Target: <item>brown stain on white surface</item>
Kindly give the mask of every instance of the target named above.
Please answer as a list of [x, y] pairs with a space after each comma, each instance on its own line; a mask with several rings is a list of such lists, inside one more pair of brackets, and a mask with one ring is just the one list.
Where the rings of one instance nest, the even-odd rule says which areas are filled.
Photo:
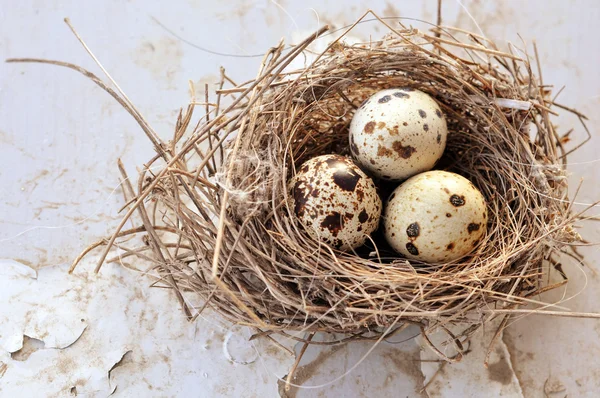
[[13, 145], [14, 143], [14, 136], [4, 131], [0, 130], [0, 145]]
[[383, 10], [383, 16], [386, 17], [400, 17], [402, 16], [400, 10], [396, 7], [394, 3], [386, 0], [385, 7]]
[[38, 186], [39, 182], [47, 176], [51, 174], [49, 170], [45, 169], [43, 169], [36, 172], [33, 177], [31, 177], [21, 183], [21, 189], [24, 191], [28, 192], [32, 192]]
[[526, 394], [529, 391], [534, 390], [537, 383], [531, 373], [526, 369], [535, 362], [535, 354], [531, 352], [522, 351], [515, 345], [514, 336], [510, 329], [503, 334], [503, 341], [506, 345], [508, 352], [510, 352], [511, 362], [512, 362], [515, 375], [518, 380], [521, 387]]
[[165, 85], [169, 89], [175, 89], [180, 88], [175, 86], [175, 81], [177, 74], [181, 72], [181, 64], [183, 56], [183, 51], [181, 41], [171, 37], [163, 37], [163, 38], [151, 40], [145, 40], [140, 43], [134, 53], [134, 61], [136, 65], [151, 72], [154, 78]]
[[392, 364], [395, 369], [390, 369], [386, 367], [389, 371], [383, 391], [384, 393], [386, 385], [393, 384], [393, 380], [397, 377], [405, 377], [410, 378], [413, 380], [417, 387], [414, 392], [406, 392], [409, 396], [426, 398], [428, 397], [427, 393], [423, 390], [425, 380], [425, 376], [421, 370], [421, 366], [420, 355], [418, 351], [414, 351], [408, 356], [406, 352], [392, 349], [383, 355], [386, 364]]
[[[207, 85], [208, 85], [209, 101], [214, 101], [215, 97], [215, 92], [218, 88], [218, 85], [220, 81], [220, 77], [216, 74], [210, 73], [211, 74], [206, 74], [197, 79], [194, 83], [194, 94], [196, 97], [196, 101], [199, 102], [204, 103], [205, 99], [205, 94]], [[204, 106], [201, 107], [204, 108]]]
[[506, 385], [512, 382], [513, 373], [514, 373], [509, 362], [505, 356], [504, 352], [501, 348], [497, 348], [496, 351], [498, 358], [495, 362], [488, 364], [488, 376], [490, 380]]
[[238, 21], [246, 17], [248, 13], [252, 10], [256, 8], [257, 4], [255, 1], [249, 0], [237, 0], [233, 1], [227, 1], [227, 10], [219, 12], [215, 14], [216, 18], [222, 21], [234, 20]]
[[[422, 391], [425, 378], [421, 371], [420, 348], [412, 341], [406, 341], [399, 345], [393, 345], [383, 342], [367, 341], [369, 342], [357, 342], [329, 347], [310, 347], [293, 377], [289, 391], [285, 391], [285, 382], [287, 375], [280, 378], [278, 382], [280, 397], [287, 398], [320, 397], [340, 396], [363, 397], [406, 396], [424, 398], [428, 396]], [[365, 358], [364, 353], [373, 348]], [[415, 331], [410, 331], [410, 335]]]
[[[483, 396], [499, 396], [522, 397], [522, 389], [517, 378], [513, 376], [514, 372], [511, 365], [511, 357], [509, 353], [501, 339], [496, 342], [489, 357], [489, 368], [483, 366], [489, 346], [498, 326], [499, 320], [490, 321], [474, 333], [468, 341], [462, 342], [466, 352], [460, 363], [443, 363], [438, 356], [425, 346], [421, 352], [421, 368], [426, 379], [428, 398], [441, 397], [468, 396], [476, 390]], [[444, 332], [428, 334], [432, 343], [447, 355], [452, 355], [456, 352], [451, 348], [451, 343]], [[461, 328], [451, 328], [452, 332], [458, 334]]]
[[44, 348], [44, 342], [41, 340], [27, 336], [28, 335], [23, 335], [23, 340], [21, 349], [15, 352], [11, 353], [11, 359], [22, 362], [27, 360], [33, 353]]
[[279, 394], [281, 398], [296, 398], [297, 395], [301, 387], [295, 387], [304, 385], [307, 381], [317, 373], [322, 371], [321, 368], [327, 360], [333, 357], [344, 346], [338, 345], [322, 351], [317, 355], [317, 357], [307, 364], [297, 367], [297, 368], [293, 375], [290, 383], [290, 387], [288, 391], [285, 390], [287, 375], [278, 380]]

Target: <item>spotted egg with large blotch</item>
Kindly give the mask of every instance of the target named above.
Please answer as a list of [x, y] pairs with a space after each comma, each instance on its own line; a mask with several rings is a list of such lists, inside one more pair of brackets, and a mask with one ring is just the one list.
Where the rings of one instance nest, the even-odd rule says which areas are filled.
[[412, 88], [397, 88], [380, 91], [373, 95], [356, 110], [349, 128], [349, 140], [352, 157], [366, 170], [376, 177], [388, 180], [403, 180], [424, 171], [432, 169], [444, 152], [448, 132], [445, 118], [437, 102], [426, 93]]
[[301, 165], [296, 174], [289, 182], [289, 187], [291, 202], [291, 207], [295, 215], [309, 235], [313, 238], [341, 250], [347, 250], [363, 245], [368, 236], [378, 227], [382, 209], [382, 203], [373, 180], [369, 177], [349, 158], [340, 155], [330, 154], [312, 158]]
[[383, 220], [384, 232], [386, 239], [393, 249], [409, 258], [431, 263], [444, 263], [459, 259], [477, 248], [486, 232], [488, 217], [487, 205], [483, 194], [465, 177], [449, 172], [436, 170], [422, 173], [412, 177], [396, 188], [387, 200]]

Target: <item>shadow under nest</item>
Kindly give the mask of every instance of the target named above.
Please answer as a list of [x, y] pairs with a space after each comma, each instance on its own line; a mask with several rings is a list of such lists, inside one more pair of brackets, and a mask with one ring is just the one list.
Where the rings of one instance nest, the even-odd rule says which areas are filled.
[[[144, 234], [142, 248], [126, 250], [122, 257], [136, 256], [152, 262], [160, 284], [174, 289], [187, 315], [193, 318], [209, 307], [236, 323], [255, 327], [260, 335], [292, 331], [344, 333], [348, 340], [385, 338], [409, 324], [420, 325], [423, 336], [441, 327], [457, 345], [490, 318], [510, 316], [510, 310], [530, 304], [541, 304], [535, 296], [567, 282], [558, 262], [559, 255], [581, 240], [572, 224], [582, 216], [571, 211], [565, 168], [567, 151], [550, 119], [557, 108], [580, 114], [553, 101], [546, 86], [533, 75], [527, 55], [502, 52], [489, 40], [459, 31], [437, 29], [433, 35], [400, 25], [379, 41], [349, 45], [337, 39], [304, 70], [289, 71], [292, 59], [310, 53], [308, 46], [326, 31], [325, 27], [290, 50], [281, 44], [265, 54], [256, 79], [237, 85], [223, 70], [214, 101], [204, 100], [205, 113], [193, 127], [192, 118], [198, 103], [193, 102], [179, 117], [172, 142], [156, 144], [159, 154], [146, 164], [137, 189], [128, 184], [129, 215], [138, 212], [142, 221], [139, 227], [115, 233], [110, 244], [125, 235]], [[429, 93], [440, 105], [447, 120], [449, 133], [445, 155], [435, 168], [453, 171], [467, 177], [484, 195], [488, 203], [489, 222], [486, 234], [474, 252], [459, 260], [445, 264], [426, 264], [404, 259], [388, 247], [379, 230], [355, 252], [340, 252], [311, 239], [296, 221], [289, 203], [288, 181], [301, 163], [317, 155], [335, 153], [349, 156], [348, 127], [355, 109], [367, 98], [383, 88], [408, 87]], [[547, 275], [556, 266], [565, 279], [549, 285]], [[383, 199], [399, 184], [377, 182]], [[574, 249], [568, 255], [578, 257]]]

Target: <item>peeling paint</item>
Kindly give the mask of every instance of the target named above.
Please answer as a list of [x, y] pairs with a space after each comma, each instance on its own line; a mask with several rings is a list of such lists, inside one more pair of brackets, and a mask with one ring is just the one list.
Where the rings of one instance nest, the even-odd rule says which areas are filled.
[[[203, 389], [209, 396], [229, 388], [228, 394], [242, 397], [249, 388], [237, 383], [239, 362], [227, 360], [221, 345], [226, 342], [227, 329], [223, 320], [208, 313], [195, 324], [189, 322], [176, 309], [171, 292], [150, 287], [147, 277], [117, 265], [105, 265], [99, 275], [86, 272], [95, 259], [90, 257], [74, 275], [67, 274], [67, 265], [41, 268], [37, 279], [32, 279], [30, 269], [14, 261], [0, 268], [6, 275], [11, 270], [11, 278], [0, 278], [0, 368], [1, 372], [0, 395], [12, 396], [43, 391], [49, 395], [98, 395], [107, 396], [116, 391], [129, 395], [174, 395], [183, 388], [196, 391], [198, 380], [202, 380]], [[235, 339], [235, 344], [248, 343], [260, 356], [256, 361], [245, 365], [253, 375], [257, 375], [261, 381], [251, 388], [264, 396], [276, 394], [276, 374], [284, 374], [294, 359], [265, 338], [249, 341]], [[246, 351], [234, 350], [232, 336], [228, 343], [236, 360]], [[239, 329], [239, 336], [245, 338], [254, 332], [250, 329]]]
[[32, 354], [41, 349], [45, 348], [45, 345], [43, 341], [30, 337], [26, 335], [23, 335], [23, 339], [21, 348], [16, 351], [11, 353], [11, 359], [18, 361], [26, 361]]

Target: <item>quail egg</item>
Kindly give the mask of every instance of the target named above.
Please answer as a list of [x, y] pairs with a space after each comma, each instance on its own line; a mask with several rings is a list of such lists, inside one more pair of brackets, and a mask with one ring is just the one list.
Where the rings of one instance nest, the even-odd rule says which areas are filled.
[[424, 171], [431, 170], [444, 152], [448, 132], [445, 118], [437, 102], [424, 92], [410, 88], [399, 88], [380, 91], [369, 98], [356, 110], [349, 128], [350, 151], [353, 157], [363, 168], [379, 178], [390, 180], [402, 180]]
[[485, 199], [481, 192], [467, 179], [455, 173], [437, 170], [422, 173], [410, 178], [394, 190], [387, 201], [383, 219], [385, 237], [394, 250], [409, 258], [432, 263], [448, 262], [459, 258], [471, 252], [479, 243], [486, 232], [488, 215]]
[[347, 250], [361, 246], [367, 238], [378, 226], [381, 214], [382, 204], [373, 180], [369, 177], [349, 158], [338, 155], [331, 154], [319, 156], [309, 160], [302, 165], [295, 176], [290, 180], [289, 185], [293, 212], [310, 236], [340, 250]]

